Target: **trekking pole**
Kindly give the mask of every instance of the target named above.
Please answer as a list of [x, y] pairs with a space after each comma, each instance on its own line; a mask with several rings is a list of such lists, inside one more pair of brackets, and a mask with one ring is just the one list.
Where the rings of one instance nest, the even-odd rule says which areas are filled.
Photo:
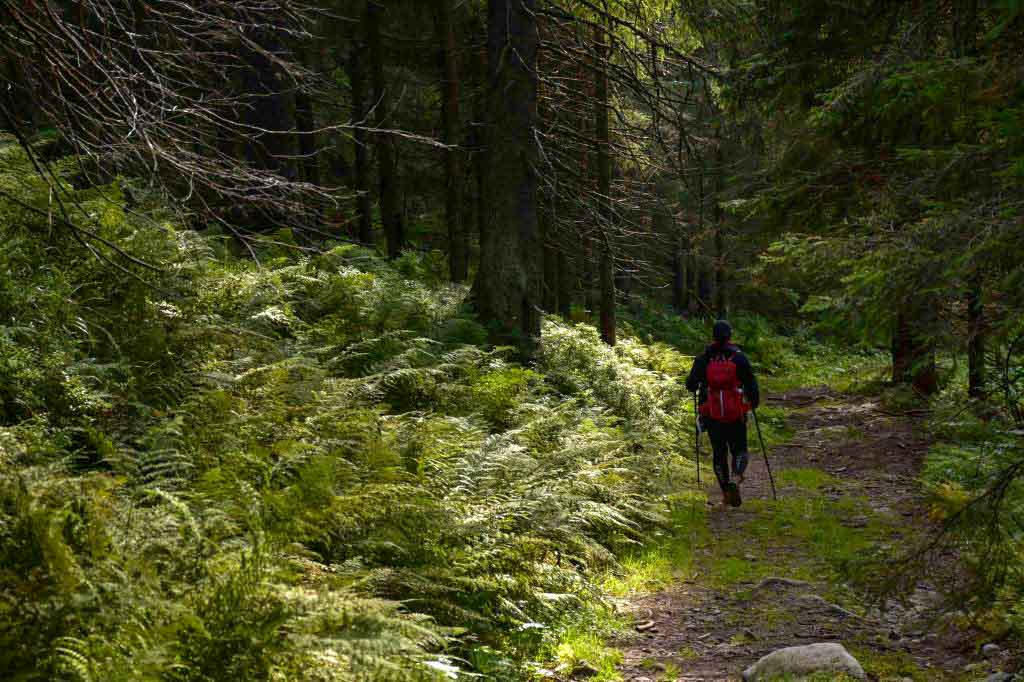
[[773, 500], [777, 500], [777, 496], [776, 489], [769, 461], [765, 444], [760, 427], [756, 409], [752, 409], [756, 428], [767, 470], [771, 486], [773, 496]]
[[697, 481], [699, 487], [701, 484], [700, 449], [700, 433], [701, 435], [698, 401], [698, 391], [695, 391], [693, 395], [695, 422], [695, 441], [696, 459]]

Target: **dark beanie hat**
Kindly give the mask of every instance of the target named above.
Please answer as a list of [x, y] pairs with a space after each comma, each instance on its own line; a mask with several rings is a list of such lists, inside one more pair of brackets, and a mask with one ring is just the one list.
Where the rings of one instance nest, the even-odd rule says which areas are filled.
[[728, 322], [724, 320], [719, 320], [714, 324], [713, 331], [713, 337], [715, 341], [723, 343], [731, 339], [732, 333], [732, 329]]

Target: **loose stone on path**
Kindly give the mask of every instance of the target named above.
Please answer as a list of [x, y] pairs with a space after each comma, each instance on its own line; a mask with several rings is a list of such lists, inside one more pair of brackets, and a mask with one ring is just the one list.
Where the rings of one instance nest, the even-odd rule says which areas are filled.
[[755, 682], [759, 680], [788, 675], [798, 676], [807, 676], [822, 672], [843, 673], [855, 679], [867, 679], [861, 664], [841, 645], [834, 643], [816, 643], [807, 645], [790, 647], [778, 650], [762, 658], [742, 673], [743, 682]]

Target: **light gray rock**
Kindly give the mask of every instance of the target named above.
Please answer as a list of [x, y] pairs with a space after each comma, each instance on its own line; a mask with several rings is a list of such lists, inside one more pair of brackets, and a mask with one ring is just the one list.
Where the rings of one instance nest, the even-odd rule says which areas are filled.
[[789, 675], [799, 677], [821, 672], [832, 672], [843, 673], [855, 679], [866, 679], [865, 672], [859, 663], [842, 645], [835, 643], [817, 643], [807, 645], [784, 648], [767, 655], [745, 670], [742, 674], [743, 682], [753, 682], [770, 679], [777, 676]]
[[989, 643], [982, 646], [981, 652], [985, 657], [990, 658], [997, 656], [1000, 653], [1001, 649], [999, 646], [993, 643]]

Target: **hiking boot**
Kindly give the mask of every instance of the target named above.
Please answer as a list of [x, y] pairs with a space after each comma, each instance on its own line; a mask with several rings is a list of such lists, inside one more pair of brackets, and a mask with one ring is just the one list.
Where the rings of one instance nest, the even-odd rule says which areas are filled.
[[726, 486], [725, 497], [728, 505], [732, 507], [737, 507], [741, 506], [742, 502], [739, 486], [735, 482], [731, 482]]

